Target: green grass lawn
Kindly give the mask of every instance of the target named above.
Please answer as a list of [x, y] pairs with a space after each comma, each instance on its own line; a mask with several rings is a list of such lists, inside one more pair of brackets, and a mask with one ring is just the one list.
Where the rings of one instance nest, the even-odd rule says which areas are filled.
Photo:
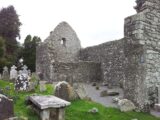
[[[143, 113], [131, 112], [126, 112], [128, 113], [121, 112], [117, 109], [113, 108], [107, 108], [97, 103], [89, 101], [81, 100], [76, 100], [78, 101], [73, 101], [71, 105], [70, 106], [66, 108], [66, 120], [130, 120], [136, 118], [139, 120], [160, 120], [160, 118], [157, 118], [148, 114]], [[50, 84], [47, 85], [47, 91], [42, 93], [39, 91], [39, 87], [36, 88], [35, 92], [20, 92], [18, 93], [14, 92], [14, 88], [12, 83], [2, 81], [1, 79], [0, 81], [0, 88], [6, 89], [5, 88], [6, 86], [10, 86], [11, 87], [11, 91], [6, 94], [8, 94], [14, 98], [14, 105], [15, 115], [21, 117], [21, 116], [29, 118], [27, 119], [30, 120], [39, 120], [38, 116], [33, 112], [31, 108], [26, 105], [25, 102], [26, 96], [28, 96], [37, 93], [35, 94], [52, 95], [53, 93], [53, 86]], [[94, 114], [92, 113], [88, 113], [88, 110], [93, 108], [94, 107], [98, 108], [99, 112]], [[6, 90], [5, 92], [7, 92]]]

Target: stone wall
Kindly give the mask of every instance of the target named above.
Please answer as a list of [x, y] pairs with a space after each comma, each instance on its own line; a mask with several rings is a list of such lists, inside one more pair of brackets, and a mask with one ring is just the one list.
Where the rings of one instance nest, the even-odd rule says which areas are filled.
[[37, 46], [36, 51], [36, 71], [38, 74], [41, 73], [43, 74], [43, 79], [49, 81], [51, 81], [52, 77], [51, 66], [52, 68], [51, 64], [55, 62], [65, 62], [63, 63], [77, 62], [78, 58], [78, 55], [81, 48], [81, 45], [79, 40], [76, 34], [69, 24], [65, 22], [61, 22], [54, 30], [55, 31], [50, 32], [50, 34], [48, 38], [43, 42]]
[[51, 56], [47, 55], [49, 54], [51, 50], [48, 48], [47, 43], [41, 43], [38, 47], [37, 45], [36, 52], [36, 73], [38, 74], [43, 73], [43, 77], [42, 79], [49, 81], [50, 79], [50, 72], [51, 74], [50, 69], [51, 59], [52, 61]]
[[124, 50], [123, 52], [124, 46], [124, 39], [120, 39], [122, 40], [117, 40], [105, 43], [95, 46], [86, 48], [81, 50], [80, 55], [80, 60], [87, 61], [92, 61], [96, 62], [101, 63], [102, 76], [102, 80], [107, 81], [109, 85], [118, 85], [123, 82], [124, 76], [124, 72], [123, 67], [125, 59], [124, 56]]
[[124, 86], [125, 93], [125, 97], [133, 101], [137, 104], [140, 109], [145, 110], [147, 104], [151, 104], [158, 101], [158, 95], [156, 89], [159, 88], [160, 84], [160, 1], [158, 0], [137, 0], [137, 6], [135, 7], [138, 13], [135, 15], [126, 18], [125, 21], [125, 31], [124, 35], [128, 38], [125, 42], [125, 47], [126, 45], [124, 52], [126, 57], [126, 61], [127, 63], [125, 67], [125, 88]]
[[53, 81], [67, 81], [72, 83], [75, 82], [85, 82], [83, 83], [101, 81], [101, 68], [100, 63], [90, 62], [84, 62], [70, 63], [66, 63], [58, 62], [56, 63], [51, 64], [53, 65], [52, 74], [53, 76], [52, 77]]

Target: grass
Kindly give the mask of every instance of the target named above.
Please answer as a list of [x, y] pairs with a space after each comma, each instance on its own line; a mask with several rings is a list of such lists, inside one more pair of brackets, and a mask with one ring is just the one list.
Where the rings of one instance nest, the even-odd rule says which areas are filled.
[[[160, 118], [157, 118], [153, 116], [146, 113], [129, 112], [119, 112], [121, 111], [115, 108], [107, 108], [101, 105], [101, 104], [96, 103], [89, 101], [80, 100], [72, 102], [72, 105], [67, 108], [66, 109], [66, 120], [131, 120], [135, 118], [137, 118], [139, 120], [160, 120]], [[89, 113], [88, 110], [93, 108], [94, 107], [98, 108], [99, 112], [94, 114], [93, 113]]]
[[[117, 109], [113, 108], [107, 108], [103, 106], [100, 104], [94, 102], [82, 100], [75, 100], [77, 101], [72, 101], [72, 103], [70, 106], [66, 108], [66, 120], [131, 120], [135, 118], [136, 118], [139, 120], [160, 120], [160, 118], [157, 118], [151, 115], [145, 113], [129, 112], [123, 113], [125, 112], [121, 112]], [[14, 107], [15, 115], [19, 117], [27, 117], [28, 119], [29, 120], [39, 120], [38, 116], [32, 110], [32, 109], [25, 104], [25, 100], [27, 96], [32, 95], [36, 93], [37, 94], [49, 95], [53, 94], [53, 86], [50, 84], [47, 85], [47, 91], [41, 93], [39, 90], [39, 87], [36, 88], [35, 92], [20, 92], [18, 93], [14, 92], [14, 88], [13, 84], [5, 81], [0, 80], [0, 88], [6, 89], [6, 86], [10, 86], [11, 90], [6, 94], [9, 94], [10, 97], [14, 98]], [[93, 108], [94, 107], [98, 108], [99, 112], [94, 114], [93, 113], [89, 113], [88, 110]]]
[[[52, 95], [53, 93], [53, 85], [49, 84], [46, 85], [47, 90], [44, 92], [40, 92], [39, 89], [39, 85], [35, 90], [35, 92], [16, 92], [14, 91], [14, 87], [13, 83], [12, 83], [5, 81], [0, 80], [0, 88], [2, 88], [6, 91], [3, 92], [7, 93], [7, 96], [13, 98], [14, 102], [14, 111], [16, 116], [21, 117], [27, 117], [28, 119], [29, 120], [39, 120], [38, 116], [32, 111], [32, 109], [25, 104], [25, 101], [28, 95], [29, 96], [35, 94], [35, 93], [41, 95]], [[9, 86], [11, 88], [10, 92], [9, 92], [5, 90], [6, 86]]]

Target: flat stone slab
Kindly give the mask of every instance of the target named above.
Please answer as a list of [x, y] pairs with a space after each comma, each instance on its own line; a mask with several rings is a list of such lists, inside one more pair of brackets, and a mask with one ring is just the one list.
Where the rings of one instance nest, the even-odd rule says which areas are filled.
[[31, 96], [30, 95], [29, 100], [42, 110], [44, 109], [53, 108], [62, 108], [70, 105], [71, 103], [62, 99], [59, 98], [55, 96], [49, 95], [47, 96]]

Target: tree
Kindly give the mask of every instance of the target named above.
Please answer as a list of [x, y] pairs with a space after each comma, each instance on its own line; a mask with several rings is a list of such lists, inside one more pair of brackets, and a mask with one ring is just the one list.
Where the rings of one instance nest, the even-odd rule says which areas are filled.
[[27, 35], [27, 37], [25, 39], [24, 43], [23, 56], [24, 60], [24, 64], [26, 64], [31, 71], [34, 72], [35, 72], [35, 68], [36, 64], [35, 66], [36, 62], [36, 47], [41, 41], [41, 39], [39, 37], [35, 36], [32, 38], [31, 35]]
[[1, 36], [0, 38], [0, 58], [3, 58], [4, 57], [5, 49], [5, 45], [4, 40]]
[[20, 33], [19, 35], [20, 30], [21, 22], [20, 22], [18, 17], [19, 17], [16, 12], [16, 11], [13, 6], [10, 6], [6, 8], [2, 8], [0, 11], [0, 36], [2, 36], [4, 38], [5, 42], [6, 51], [5, 58], [9, 61], [11, 62], [9, 63], [14, 63], [16, 58], [16, 53], [18, 48], [18, 44], [16, 38], [19, 37], [20, 39]]
[[5, 56], [5, 41], [1, 36], [0, 38], [0, 72], [2, 72], [4, 66], [7, 65], [7, 61], [4, 56]]

